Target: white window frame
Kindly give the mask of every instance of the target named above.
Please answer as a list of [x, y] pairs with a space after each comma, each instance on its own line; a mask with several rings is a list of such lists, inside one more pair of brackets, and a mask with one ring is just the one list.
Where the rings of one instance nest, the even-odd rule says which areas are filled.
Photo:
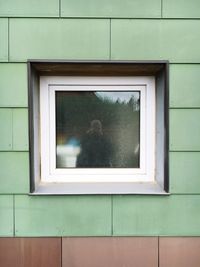
[[[118, 190], [114, 189], [114, 193], [133, 192], [137, 192], [143, 190], [148, 191], [146, 187], [159, 191], [160, 187], [155, 189], [156, 182], [155, 179], [155, 127], [156, 115], [155, 76], [137, 77], [97, 77], [75, 76], [40, 76], [40, 128], [41, 160], [41, 185], [50, 185], [51, 187], [56, 184], [57, 188], [61, 185], [63, 193], [88, 193], [87, 184], [90, 188], [95, 187], [94, 191], [88, 190], [92, 193], [113, 193], [112, 185]], [[140, 91], [140, 168], [104, 168], [100, 169], [92, 168], [87, 168], [83, 169], [75, 168], [56, 169], [56, 150], [55, 107], [55, 92], [64, 90], [77, 91], [102, 91]], [[77, 184], [79, 188], [82, 184], [84, 189], [76, 191]], [[71, 190], [71, 185], [74, 190]]]

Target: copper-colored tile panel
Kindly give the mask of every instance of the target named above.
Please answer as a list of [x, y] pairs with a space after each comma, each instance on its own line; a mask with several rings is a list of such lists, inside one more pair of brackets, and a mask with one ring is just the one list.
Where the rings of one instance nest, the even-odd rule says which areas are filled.
[[3, 267], [61, 267], [61, 238], [0, 238], [0, 266]]
[[133, 237], [89, 237], [87, 238], [63, 238], [62, 253], [62, 267], [125, 267], [158, 267], [158, 242], [157, 238]]
[[160, 263], [160, 267], [199, 267], [200, 265], [200, 237], [162, 237], [164, 238], [160, 238], [159, 247], [160, 247], [159, 252]]

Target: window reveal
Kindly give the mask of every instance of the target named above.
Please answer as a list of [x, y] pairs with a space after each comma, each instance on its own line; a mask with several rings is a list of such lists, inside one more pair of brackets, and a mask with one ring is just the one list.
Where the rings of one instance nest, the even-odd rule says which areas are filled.
[[91, 62], [84, 61], [76, 62], [72, 61], [50, 62], [36, 60], [28, 62], [29, 76], [29, 125], [31, 190], [31, 194], [165, 194], [169, 191], [168, 174], [168, 61], [145, 62], [135, 61], [107, 61]]

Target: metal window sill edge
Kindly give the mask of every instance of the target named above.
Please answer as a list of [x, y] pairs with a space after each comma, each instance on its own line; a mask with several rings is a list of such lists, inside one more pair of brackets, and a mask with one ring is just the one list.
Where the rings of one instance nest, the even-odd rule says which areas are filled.
[[32, 196], [39, 195], [166, 195], [170, 195], [170, 193], [165, 191], [159, 184], [155, 183], [78, 183], [80, 184], [74, 183], [41, 183], [40, 185], [39, 183], [34, 191], [28, 194]]

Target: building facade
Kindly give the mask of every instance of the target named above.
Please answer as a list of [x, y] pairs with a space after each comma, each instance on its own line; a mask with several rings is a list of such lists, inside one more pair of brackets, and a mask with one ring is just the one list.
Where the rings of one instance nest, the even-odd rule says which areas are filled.
[[[134, 266], [171, 267], [188, 266], [195, 267], [200, 265], [200, 257], [197, 253], [200, 249], [200, 180], [200, 63], [200, 2], [195, 0], [188, 1], [182, 0], [131, 0], [117, 1], [44, 0], [36, 1], [24, 0], [6, 1], [0, 0], [0, 237], [0, 266], [53, 266]], [[117, 194], [97, 195], [50, 195], [34, 196], [30, 194], [29, 134], [28, 127], [28, 78], [27, 63], [29, 59], [46, 60], [134, 60], [138, 61], [159, 60], [169, 60], [169, 195], [121, 195]]]

